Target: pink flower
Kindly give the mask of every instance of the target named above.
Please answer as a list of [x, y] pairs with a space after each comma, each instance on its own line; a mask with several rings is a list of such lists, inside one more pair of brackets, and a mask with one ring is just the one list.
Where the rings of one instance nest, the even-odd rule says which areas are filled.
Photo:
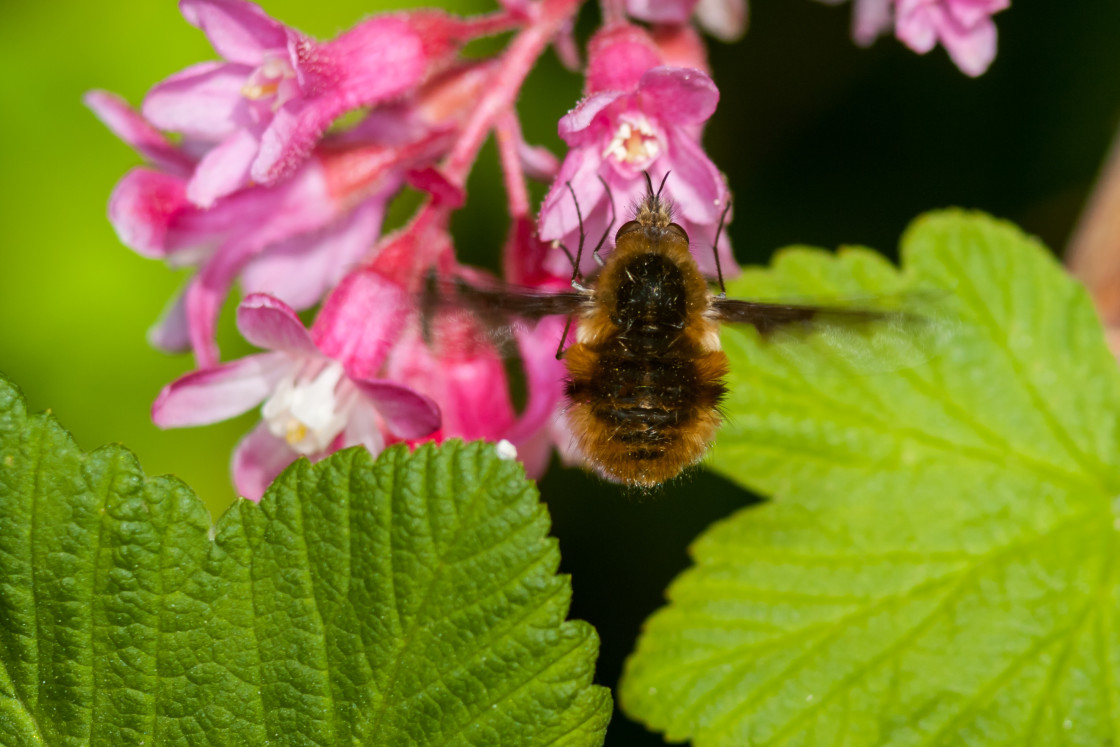
[[[664, 192], [675, 205], [675, 217], [688, 234], [702, 271], [714, 276], [715, 264], [711, 249], [719, 221], [729, 196], [723, 177], [697, 141], [700, 129], [716, 108], [720, 92], [709, 77], [696, 69], [660, 67], [656, 49], [642, 33], [612, 30], [610, 43], [592, 44], [588, 75], [589, 96], [559, 121], [559, 134], [571, 147], [543, 204], [539, 220], [541, 238], [560, 241], [574, 252], [578, 241], [579, 222], [574, 201], [566, 186], [569, 181], [579, 205], [589, 243], [594, 244], [606, 229], [612, 210], [600, 179], [612, 189], [616, 217], [614, 230], [627, 218], [627, 211], [646, 191], [646, 171], [657, 185], [671, 171]], [[720, 239], [721, 262], [727, 275], [736, 268], [725, 236]], [[550, 266], [555, 274], [562, 274], [568, 258], [554, 251]], [[588, 273], [594, 265], [587, 246], [583, 270]]]
[[113, 191], [109, 208], [110, 219], [123, 243], [143, 255], [163, 259], [173, 266], [199, 266], [199, 270], [150, 336], [159, 348], [175, 350], [189, 342], [201, 367], [213, 366], [219, 359], [214, 333], [218, 312], [235, 279], [240, 275], [245, 292], [268, 292], [299, 309], [311, 307], [368, 251], [377, 238], [387, 202], [399, 188], [402, 176], [389, 173], [363, 198], [333, 192], [330, 160], [315, 158], [306, 162], [292, 178], [272, 187], [260, 186], [240, 191], [206, 211], [187, 200], [185, 178], [138, 167], [127, 174]]
[[693, 68], [710, 76], [711, 72], [708, 59], [706, 42], [692, 25], [664, 25], [651, 28], [650, 35], [657, 48], [664, 65], [674, 67]]
[[[997, 46], [997, 32], [991, 16], [1010, 7], [1010, 0], [853, 0], [852, 34], [856, 42], [862, 46], [868, 46], [893, 26], [896, 37], [914, 51], [925, 55], [940, 41], [955, 64], [968, 75], [975, 77], [985, 72], [995, 58]], [[821, 0], [830, 4], [836, 4], [844, 0]]]
[[123, 141], [139, 153], [150, 163], [169, 173], [188, 177], [195, 167], [199, 158], [190, 153], [187, 147], [173, 144], [149, 122], [132, 109], [122, 98], [109, 92], [93, 89], [83, 96], [83, 101], [106, 126]]
[[634, 18], [652, 23], [671, 24], [684, 24], [688, 22], [700, 0], [626, 0], [626, 13]]
[[[430, 397], [441, 408], [441, 430], [424, 438], [440, 441], [447, 438], [510, 440], [532, 476], [542, 474], [551, 452], [551, 439], [540, 436], [556, 419], [563, 396], [564, 364], [554, 356], [564, 325], [564, 319], [552, 318], [530, 325], [516, 323], [511, 336], [500, 339], [509, 346], [499, 346], [472, 309], [452, 307], [436, 310], [420, 324], [411, 302], [433, 269], [442, 276], [462, 278], [475, 285], [484, 285], [489, 279], [457, 263], [444, 218], [429, 213], [383, 243], [373, 262], [350, 273], [328, 297], [312, 331], [321, 350], [342, 363], [352, 375], [371, 375], [383, 369], [385, 376]], [[517, 412], [511, 398], [505, 365], [514, 348], [523, 367], [527, 400], [521, 412]]]
[[[316, 460], [346, 446], [363, 445], [374, 455], [383, 449], [387, 438], [412, 439], [427, 435], [439, 427], [439, 410], [430, 399], [397, 382], [377, 378], [357, 376], [347, 370], [342, 362], [328, 355], [305, 328], [291, 308], [268, 295], [255, 294], [246, 298], [238, 308], [237, 321], [241, 333], [253, 344], [270, 351], [187, 374], [164, 388], [152, 407], [153, 421], [162, 428], [202, 425], [225, 420], [263, 403], [262, 422], [241, 441], [233, 456], [233, 478], [238, 491], [248, 499], [259, 500], [268, 484], [289, 464], [301, 455]], [[392, 307], [386, 302], [383, 308], [391, 317]]]
[[[556, 352], [568, 321], [558, 317], [546, 317], [534, 326], [518, 328], [516, 335], [519, 357], [523, 365], [528, 396], [526, 404], [517, 421], [501, 435], [517, 446], [519, 455], [531, 477], [542, 474], [547, 467], [553, 447], [557, 448], [564, 463], [571, 465], [582, 462], [563, 413], [568, 403], [563, 391], [568, 372], [562, 359], [557, 359]], [[539, 238], [531, 221], [526, 218], [514, 220], [503, 254], [503, 265], [506, 280], [520, 286], [549, 291], [566, 291], [570, 289], [570, 267], [565, 267], [562, 275], [556, 275], [548, 267], [551, 246]], [[578, 320], [573, 319], [565, 345], [574, 341]]]
[[695, 10], [695, 17], [699, 26], [712, 36], [724, 42], [731, 42], [739, 40], [746, 32], [749, 22], [749, 9], [748, 0], [699, 0]]
[[990, 16], [1009, 7], [1009, 0], [897, 0], [895, 30], [897, 37], [913, 50], [921, 54], [928, 52], [940, 41], [955, 64], [968, 75], [975, 77], [986, 71], [996, 55], [997, 30]]
[[244, 0], [181, 0], [180, 8], [186, 20], [202, 30], [225, 61], [199, 63], [168, 78], [148, 92], [141, 111], [157, 128], [181, 133], [184, 137], [213, 144], [187, 183], [186, 198], [203, 208], [250, 183], [271, 184], [295, 171], [334, 118], [350, 110], [383, 102], [413, 90], [438, 66], [450, 60], [459, 40], [459, 25], [451, 18], [433, 11], [376, 16], [365, 21], [330, 42], [319, 43], [269, 17], [259, 7]]
[[682, 26], [688, 24], [690, 19], [694, 17], [698, 24], [707, 32], [718, 39], [729, 42], [737, 40], [745, 33], [748, 21], [749, 9], [747, 0], [626, 0], [626, 13], [633, 18], [655, 24]]
[[290, 178], [271, 186], [252, 186], [227, 196], [205, 210], [188, 199], [189, 177], [195, 161], [183, 148], [177, 148], [116, 97], [95, 91], [86, 101], [117, 134], [168, 171], [140, 168], [129, 173], [116, 187], [110, 201], [110, 218], [123, 243], [143, 255], [163, 259], [173, 266], [200, 266], [200, 271], [174, 301], [149, 336], [154, 346], [175, 352], [192, 346], [202, 368], [216, 364], [219, 355], [212, 337], [217, 314], [235, 278], [246, 292], [269, 292], [297, 309], [309, 308], [375, 245], [386, 205], [412, 171], [432, 163], [447, 151], [468, 103], [490, 77], [488, 65], [463, 65], [433, 79], [409, 100], [376, 108], [351, 130], [326, 138]]
[[553, 443], [547, 433], [559, 416], [566, 370], [562, 361], [556, 359], [555, 352], [564, 328], [564, 319], [554, 317], [514, 329], [514, 341], [522, 370], [527, 398], [522, 412], [515, 411], [506, 370], [506, 356], [513, 352], [496, 348], [476, 319], [466, 315], [442, 315], [428, 321], [430, 344], [416, 326], [406, 331], [393, 350], [387, 364], [387, 375], [430, 397], [439, 404], [442, 417], [441, 430], [431, 437], [437, 441], [452, 438], [497, 440], [506, 439], [515, 445], [530, 477], [539, 477], [547, 466]]

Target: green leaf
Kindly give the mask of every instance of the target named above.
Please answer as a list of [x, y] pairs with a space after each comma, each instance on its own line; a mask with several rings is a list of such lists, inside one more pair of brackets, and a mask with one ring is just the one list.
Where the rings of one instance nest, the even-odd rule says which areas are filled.
[[568, 578], [555, 575], [560, 556], [535, 489], [515, 462], [500, 460], [485, 443], [390, 449], [375, 462], [361, 449], [345, 451], [313, 466], [302, 460], [280, 476], [259, 505], [239, 500], [212, 529], [205, 507], [182, 483], [171, 477], [146, 478], [128, 450], [111, 445], [84, 456], [50, 415], [28, 416], [17, 389], [0, 377], [0, 742], [5, 745], [154, 744], [426, 745], [601, 744], [611, 708], [608, 692], [591, 684], [598, 638], [586, 622], [565, 622], [571, 593]]
[[942, 288], [959, 323], [949, 345], [925, 365], [889, 374], [858, 376], [804, 370], [748, 330], [728, 331], [724, 337], [733, 370], [729, 417], [711, 462], [716, 470], [776, 501], [743, 511], [709, 529], [692, 547], [696, 564], [670, 586], [670, 604], [650, 618], [619, 690], [623, 710], [676, 740], [691, 738], [698, 745], [1120, 745], [1120, 602], [1117, 501], [1120, 486], [1120, 377], [1087, 297], [1039, 244], [1005, 223], [971, 213], [946, 212], [917, 220], [904, 239], [902, 274], [868, 251], [851, 250], [836, 256], [798, 249], [779, 258], [772, 270], [749, 273], [733, 290], [739, 294], [860, 295]]

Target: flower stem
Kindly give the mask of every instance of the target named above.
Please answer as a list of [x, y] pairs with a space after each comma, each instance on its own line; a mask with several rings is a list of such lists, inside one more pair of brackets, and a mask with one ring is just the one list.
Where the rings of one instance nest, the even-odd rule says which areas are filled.
[[529, 215], [529, 198], [518, 150], [522, 138], [520, 126], [517, 116], [511, 109], [502, 114], [497, 123], [496, 134], [497, 144], [509, 206], [510, 217], [514, 219], [525, 217]]
[[625, 5], [624, 0], [600, 0], [600, 5], [602, 20], [602, 26], [607, 27], [617, 23], [621, 23], [625, 22]]
[[538, 16], [514, 38], [495, 73], [486, 93], [471, 112], [442, 170], [446, 180], [458, 187], [463, 187], [478, 152], [497, 119], [504, 113], [511, 110], [525, 79], [539, 57], [564, 24], [578, 10], [581, 0], [542, 0]]

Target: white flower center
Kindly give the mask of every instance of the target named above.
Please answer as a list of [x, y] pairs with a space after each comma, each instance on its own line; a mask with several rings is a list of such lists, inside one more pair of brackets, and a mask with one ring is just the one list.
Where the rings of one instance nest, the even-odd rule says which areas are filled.
[[602, 157], [611, 157], [636, 169], [643, 169], [655, 160], [664, 150], [664, 140], [661, 134], [656, 130], [645, 116], [638, 112], [628, 112], [619, 116], [617, 128], [610, 142], [604, 150]]
[[277, 54], [266, 54], [261, 65], [254, 70], [240, 91], [244, 97], [253, 101], [271, 99], [271, 107], [274, 112], [298, 94], [298, 85], [295, 79], [295, 72], [287, 58]]
[[332, 362], [324, 367], [317, 360], [313, 365], [297, 369], [282, 380], [262, 407], [262, 416], [272, 434], [283, 439], [295, 451], [304, 456], [324, 452], [347, 424], [349, 413], [357, 398], [357, 391], [345, 376], [341, 363]]

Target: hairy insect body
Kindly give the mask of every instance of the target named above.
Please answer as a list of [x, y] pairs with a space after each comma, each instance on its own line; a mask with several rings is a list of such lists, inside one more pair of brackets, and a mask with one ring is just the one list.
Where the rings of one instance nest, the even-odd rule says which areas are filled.
[[727, 391], [722, 380], [727, 373], [727, 358], [720, 348], [717, 322], [708, 316], [712, 296], [688, 248], [688, 239], [653, 198], [640, 208], [636, 219], [619, 229], [616, 246], [596, 281], [591, 301], [581, 313], [577, 341], [564, 354], [568, 371], [569, 423], [582, 451], [605, 475], [628, 484], [652, 488], [702, 459], [713, 440], [721, 420], [717, 406]]

